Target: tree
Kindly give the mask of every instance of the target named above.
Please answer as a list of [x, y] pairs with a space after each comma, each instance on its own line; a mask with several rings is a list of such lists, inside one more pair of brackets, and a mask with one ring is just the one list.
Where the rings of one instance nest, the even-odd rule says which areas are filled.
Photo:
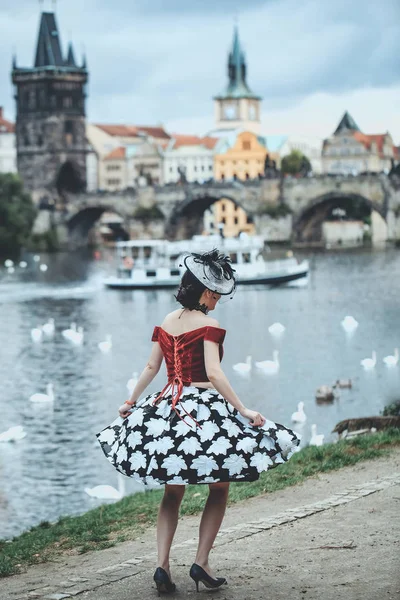
[[16, 255], [20, 251], [21, 247], [28, 242], [36, 215], [36, 209], [29, 194], [23, 190], [23, 185], [21, 180], [18, 176], [9, 173], [7, 174], [0, 174], [0, 255]]
[[288, 156], [287, 154], [282, 160], [281, 163], [281, 169], [283, 173], [293, 175], [297, 175], [306, 176], [311, 170], [311, 164], [309, 160], [303, 153], [298, 150], [293, 149]]

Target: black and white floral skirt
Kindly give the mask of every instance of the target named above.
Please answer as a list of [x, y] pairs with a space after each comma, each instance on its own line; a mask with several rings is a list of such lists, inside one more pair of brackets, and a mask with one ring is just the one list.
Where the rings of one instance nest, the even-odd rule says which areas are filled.
[[253, 481], [259, 479], [259, 474], [287, 461], [298, 450], [300, 435], [281, 425], [268, 420], [263, 427], [250, 426], [248, 419], [241, 416], [216, 390], [187, 386], [183, 390], [177, 409], [182, 420], [171, 406], [171, 394], [152, 405], [158, 394], [151, 394], [138, 401], [127, 418], [118, 417], [112, 424], [96, 434], [105, 455], [118, 471], [142, 483], [151, 484], [193, 484], [238, 481]]

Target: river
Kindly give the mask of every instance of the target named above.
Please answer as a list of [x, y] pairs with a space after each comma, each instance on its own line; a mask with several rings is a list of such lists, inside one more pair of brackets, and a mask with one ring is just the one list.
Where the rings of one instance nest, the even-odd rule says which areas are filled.
[[[106, 251], [99, 261], [86, 254], [60, 254], [41, 258], [49, 267], [45, 273], [31, 260], [28, 269], [10, 274], [0, 269], [0, 381], [0, 432], [14, 425], [22, 425], [28, 435], [17, 443], [0, 443], [0, 538], [13, 536], [44, 520], [54, 521], [61, 515], [78, 514], [100, 504], [84, 492], [84, 488], [107, 482], [117, 488], [117, 474], [99, 450], [94, 434], [117, 417], [117, 407], [127, 398], [126, 383], [132, 373], [143, 368], [151, 347], [150, 339], [154, 325], [160, 324], [165, 314], [177, 306], [171, 291], [118, 291], [104, 289], [102, 277], [113, 272], [112, 255]], [[244, 403], [263, 412], [268, 418], [288, 425], [299, 400], [304, 402], [307, 421], [302, 430], [304, 444], [310, 438], [310, 424], [315, 423], [327, 442], [334, 439], [331, 429], [340, 419], [379, 414], [386, 403], [400, 394], [399, 367], [388, 369], [381, 359], [400, 346], [400, 252], [393, 249], [383, 252], [361, 251], [307, 254], [311, 264], [311, 275], [305, 287], [266, 289], [239, 288], [234, 299], [218, 306], [213, 315], [227, 331], [223, 368]], [[233, 371], [232, 365], [251, 355], [257, 361], [271, 359], [274, 348], [279, 350], [280, 369], [278, 375], [268, 376], [254, 368], [246, 380]], [[353, 389], [343, 389], [333, 404], [317, 405], [314, 392], [322, 384], [332, 385], [338, 378], [352, 378]], [[31, 340], [31, 329], [51, 318], [55, 319], [56, 333], [37, 344]], [[71, 345], [61, 334], [73, 321], [84, 328], [84, 343], [80, 346]], [[29, 398], [34, 392], [44, 392], [48, 382], [54, 383], [55, 404], [36, 405]], [[345, 315], [353, 315], [360, 325], [352, 336], [346, 334], [340, 324]], [[366, 373], [360, 365], [360, 360], [371, 355], [374, 349], [378, 357], [376, 368]], [[287, 327], [281, 339], [276, 340], [268, 332], [268, 326], [277, 320]], [[112, 350], [106, 354], [101, 353], [97, 344], [112, 334]], [[164, 366], [149, 391], [161, 389], [165, 380]], [[127, 480], [127, 493], [141, 489], [134, 481]]]

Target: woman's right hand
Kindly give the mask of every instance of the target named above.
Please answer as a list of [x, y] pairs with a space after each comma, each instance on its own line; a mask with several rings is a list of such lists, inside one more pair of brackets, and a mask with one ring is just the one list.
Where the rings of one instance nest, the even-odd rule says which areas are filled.
[[244, 417], [248, 419], [250, 419], [250, 425], [255, 426], [261, 426], [265, 424], [266, 420], [266, 419], [261, 413], [246, 408], [239, 413]]
[[125, 418], [129, 416], [131, 413], [132, 408], [134, 405], [126, 403], [125, 403], [119, 407], [119, 414], [121, 418]]

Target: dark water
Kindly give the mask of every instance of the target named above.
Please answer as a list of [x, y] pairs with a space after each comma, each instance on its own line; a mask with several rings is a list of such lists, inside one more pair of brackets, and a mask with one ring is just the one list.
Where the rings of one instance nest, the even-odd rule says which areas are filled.
[[[117, 407], [127, 398], [126, 383], [133, 371], [141, 371], [150, 351], [152, 330], [176, 304], [170, 291], [116, 291], [103, 289], [102, 276], [113, 271], [111, 255], [98, 262], [77, 254], [62, 254], [45, 259], [50, 268], [43, 274], [33, 262], [28, 270], [8, 275], [3, 268], [0, 272], [0, 381], [0, 432], [14, 425], [22, 424], [28, 435], [18, 443], [0, 443], [0, 537], [12, 536], [43, 520], [54, 520], [60, 515], [81, 513], [100, 503], [85, 494], [84, 488], [103, 483], [117, 486], [116, 472], [97, 448], [94, 434], [117, 417]], [[259, 289], [239, 288], [234, 300], [218, 306], [215, 315], [228, 331], [225, 344], [224, 370], [244, 403], [263, 412], [270, 419], [289, 425], [291, 415], [300, 400], [304, 401], [308, 419], [303, 429], [304, 443], [310, 438], [310, 424], [315, 423], [327, 441], [334, 438], [329, 434], [336, 422], [344, 418], [378, 414], [389, 399], [400, 395], [399, 366], [388, 370], [381, 358], [400, 346], [400, 252], [392, 250], [378, 253], [356, 252], [311, 255], [312, 274], [307, 288]], [[250, 354], [254, 360], [271, 359], [274, 348], [280, 350], [280, 372], [269, 377], [254, 369], [249, 379], [243, 379], [232, 370], [232, 365]], [[317, 405], [314, 398], [316, 388], [323, 384], [331, 384], [339, 378], [352, 378], [353, 390], [341, 390], [340, 398], [331, 405]], [[31, 342], [30, 329], [46, 322], [50, 316], [56, 320], [56, 334], [38, 344]], [[73, 321], [85, 329], [83, 346], [72, 346], [60, 334]], [[34, 392], [44, 392], [47, 382], [54, 383], [55, 405], [33, 405], [28, 399]], [[361, 323], [352, 338], [347, 336], [340, 325], [341, 319], [349, 313]], [[364, 373], [359, 360], [371, 355], [372, 350], [377, 351], [378, 361], [374, 371]], [[287, 327], [281, 340], [274, 340], [266, 328], [277, 320]], [[113, 348], [109, 354], [102, 354], [96, 344], [112, 334]], [[164, 367], [148, 391], [159, 390], [165, 381]], [[128, 493], [141, 488], [128, 479]]]

